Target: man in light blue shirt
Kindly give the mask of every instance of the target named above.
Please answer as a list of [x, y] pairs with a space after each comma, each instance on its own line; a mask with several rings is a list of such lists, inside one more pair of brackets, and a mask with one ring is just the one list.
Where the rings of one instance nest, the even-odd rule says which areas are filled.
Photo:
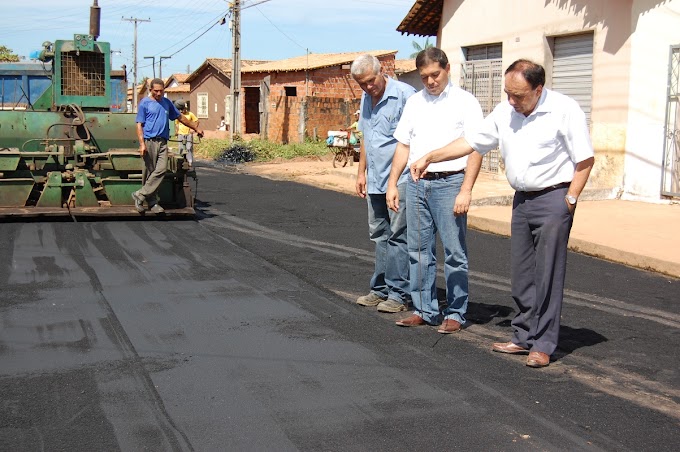
[[[374, 56], [366, 54], [357, 58], [351, 65], [351, 75], [364, 92], [362, 96], [358, 128], [363, 134], [356, 186], [356, 192], [361, 197], [367, 199], [368, 211], [369, 237], [375, 244], [375, 270], [370, 282], [370, 294], [358, 298], [357, 303], [364, 306], [376, 306], [379, 311], [392, 313], [406, 310], [410, 299], [409, 280], [409, 259], [406, 238], [406, 211], [393, 212], [388, 209], [386, 201], [386, 190], [397, 142], [393, 135], [407, 99], [416, 92], [410, 85], [389, 78], [384, 74], [379, 60]], [[400, 197], [405, 199], [405, 190], [408, 172], [404, 171], [399, 180]]]

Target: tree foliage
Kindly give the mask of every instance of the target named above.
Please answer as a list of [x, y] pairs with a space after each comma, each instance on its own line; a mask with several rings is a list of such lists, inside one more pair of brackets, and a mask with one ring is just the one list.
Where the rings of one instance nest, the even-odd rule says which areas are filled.
[[16, 62], [20, 61], [18, 55], [14, 54], [11, 49], [7, 48], [6, 46], [0, 45], [0, 62]]
[[433, 47], [433, 44], [429, 42], [429, 38], [430, 37], [426, 38], [425, 42], [422, 47], [418, 42], [414, 41], [412, 43], [415, 52], [411, 54], [409, 58], [414, 59], [416, 58], [419, 52], [423, 50], [428, 48]]

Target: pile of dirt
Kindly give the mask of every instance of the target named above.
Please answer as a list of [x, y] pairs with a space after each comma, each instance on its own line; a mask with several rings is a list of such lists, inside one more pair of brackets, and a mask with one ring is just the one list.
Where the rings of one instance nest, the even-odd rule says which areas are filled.
[[264, 163], [247, 163], [240, 166], [240, 170], [247, 174], [251, 174], [275, 180], [290, 180], [322, 188], [354, 195], [357, 170], [357, 165], [348, 166], [341, 168], [333, 168], [332, 163], [334, 155], [333, 153], [319, 157], [299, 157], [291, 159], [278, 159]]

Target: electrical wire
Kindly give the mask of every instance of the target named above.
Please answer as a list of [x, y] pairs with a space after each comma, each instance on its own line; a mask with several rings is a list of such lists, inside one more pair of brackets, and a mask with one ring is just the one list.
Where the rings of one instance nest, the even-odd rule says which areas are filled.
[[308, 51], [308, 48], [304, 47], [294, 40], [284, 32], [272, 21], [262, 12], [260, 8], [256, 6], [257, 7], [255, 7], [266, 20], [277, 30], [288, 39], [303, 50]]

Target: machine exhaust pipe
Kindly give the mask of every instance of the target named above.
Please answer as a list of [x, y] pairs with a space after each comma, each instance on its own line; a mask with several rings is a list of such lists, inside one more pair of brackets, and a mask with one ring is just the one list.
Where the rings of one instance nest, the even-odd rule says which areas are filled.
[[100, 23], [101, 9], [98, 5], [98, 0], [93, 0], [93, 4], [90, 9], [90, 25], [89, 34], [93, 36], [95, 41], [100, 35]]

